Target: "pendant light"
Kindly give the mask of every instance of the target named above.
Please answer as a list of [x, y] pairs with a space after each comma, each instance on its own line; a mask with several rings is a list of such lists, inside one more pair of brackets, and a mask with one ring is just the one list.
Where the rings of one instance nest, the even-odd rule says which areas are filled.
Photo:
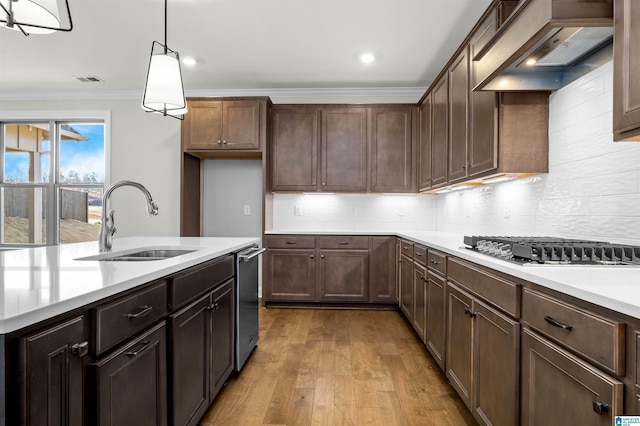
[[33, 34], [46, 34], [61, 31], [67, 32], [73, 30], [73, 25], [68, 4], [68, 0], [0, 0], [0, 27], [22, 32], [26, 36]]
[[142, 102], [142, 108], [147, 112], [151, 112], [173, 117], [182, 120], [187, 112], [187, 107], [184, 92], [179, 55], [177, 51], [172, 50], [167, 47], [167, 0], [165, 0], [164, 19], [164, 44], [154, 41], [152, 46], [147, 77]]

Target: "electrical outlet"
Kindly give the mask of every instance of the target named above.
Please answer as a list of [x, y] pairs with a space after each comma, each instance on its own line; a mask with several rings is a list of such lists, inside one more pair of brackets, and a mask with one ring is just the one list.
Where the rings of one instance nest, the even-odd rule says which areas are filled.
[[508, 201], [504, 203], [503, 210], [503, 217], [505, 218], [509, 218], [511, 213], [510, 208], [510, 204]]
[[244, 215], [248, 215], [247, 216], [251, 214], [251, 210], [250, 205], [244, 205]]
[[399, 216], [405, 216], [406, 214], [406, 212], [405, 207], [400, 207], [399, 212]]
[[357, 208], [356, 206], [352, 206], [350, 209], [350, 215], [353, 216], [357, 216], [358, 213]]
[[301, 216], [301, 208], [298, 206], [294, 206], [294, 216]]

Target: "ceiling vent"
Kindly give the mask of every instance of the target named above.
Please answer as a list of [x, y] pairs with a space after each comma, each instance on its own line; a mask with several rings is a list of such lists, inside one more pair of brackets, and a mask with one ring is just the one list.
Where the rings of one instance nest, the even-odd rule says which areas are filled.
[[86, 83], [91, 83], [104, 82], [104, 80], [103, 80], [98, 77], [94, 76], [74, 76], [74, 78], [81, 82]]

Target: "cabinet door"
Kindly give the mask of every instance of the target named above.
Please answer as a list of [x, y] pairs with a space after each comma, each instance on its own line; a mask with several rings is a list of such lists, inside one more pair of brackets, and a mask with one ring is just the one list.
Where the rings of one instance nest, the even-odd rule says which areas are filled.
[[400, 307], [407, 319], [411, 322], [413, 321], [413, 263], [412, 259], [405, 256], [401, 256], [400, 267], [401, 284], [400, 295]]
[[316, 301], [316, 284], [315, 249], [297, 250], [282, 250], [268, 249], [265, 255], [265, 297], [267, 301]]
[[396, 250], [395, 237], [381, 236], [373, 236], [371, 240], [369, 256], [370, 261], [369, 284], [369, 301], [375, 303], [396, 303]]
[[448, 313], [447, 318], [446, 376], [465, 404], [471, 411], [472, 359], [472, 330], [473, 324], [472, 311], [472, 297], [449, 282], [447, 288]]
[[519, 424], [519, 408], [520, 326], [519, 322], [504, 315], [476, 299], [473, 305], [473, 359], [473, 415], [480, 424], [491, 425], [514, 425]]
[[491, 172], [497, 170], [498, 165], [497, 146], [498, 141], [497, 132], [497, 116], [498, 94], [494, 92], [477, 91], [470, 93], [470, 123], [471, 127], [468, 148], [468, 171], [469, 177], [472, 177]]
[[96, 380], [97, 423], [101, 425], [167, 425], [166, 358], [166, 329], [164, 320], [111, 355], [95, 364]]
[[209, 388], [208, 383], [210, 339], [209, 321], [210, 293], [181, 310], [170, 316], [168, 321], [169, 333], [169, 384], [170, 404], [172, 408], [172, 420], [174, 425], [181, 425], [196, 424], [206, 411], [209, 405]]
[[398, 107], [379, 107], [370, 109], [370, 124], [371, 128], [370, 137], [370, 191], [375, 192], [413, 192], [413, 174], [412, 125], [411, 121], [412, 115], [412, 106], [400, 106]]
[[319, 261], [319, 282], [320, 300], [326, 300], [352, 302], [364, 302], [368, 301], [368, 272], [369, 268], [368, 255], [368, 250], [334, 250], [324, 249], [319, 251], [320, 258]]
[[448, 104], [449, 100], [448, 96], [448, 75], [444, 74], [441, 78], [434, 86], [432, 93], [432, 143], [431, 166], [431, 187], [441, 186], [447, 183], [448, 145]]
[[317, 187], [318, 141], [319, 128], [318, 124], [319, 110], [314, 108], [285, 108], [281, 109], [275, 108], [272, 113], [271, 168], [271, 189], [275, 191], [315, 191]]
[[425, 335], [427, 311], [426, 312], [427, 303], [426, 299], [427, 295], [426, 288], [426, 268], [420, 265], [414, 263], [413, 272], [413, 296], [414, 301], [413, 306], [413, 326], [421, 340], [425, 341]]
[[429, 272], [427, 283], [427, 320], [425, 333], [426, 335], [426, 345], [428, 350], [434, 358], [444, 372], [445, 366], [445, 329], [446, 319], [445, 314], [446, 310], [445, 283], [444, 279], [437, 275]]
[[222, 144], [224, 149], [260, 149], [261, 101], [251, 100], [245, 101], [223, 101], [223, 137]]
[[614, 0], [614, 83], [613, 120], [614, 140], [640, 141], [640, 72], [640, 33], [640, 3], [636, 0]]
[[467, 47], [461, 53], [454, 61], [448, 71], [449, 79], [449, 139], [448, 162], [448, 182], [453, 182], [465, 178], [468, 174], [467, 170], [468, 166], [467, 157], [467, 144], [468, 136], [467, 132], [469, 88], [468, 79], [468, 58]]
[[522, 338], [522, 425], [565, 424], [576, 424], [590, 426], [611, 426], [616, 415], [622, 415], [623, 384], [591, 366], [528, 329], [523, 329]]
[[188, 101], [188, 111], [181, 126], [183, 145], [184, 150], [218, 149], [222, 149], [223, 131], [223, 103], [220, 101]]
[[86, 353], [87, 343], [84, 339], [84, 317], [81, 316], [21, 339], [20, 357], [22, 377], [21, 384], [21, 393], [22, 413], [21, 424], [30, 425], [34, 424], [51, 425], [82, 425], [84, 421], [84, 372], [82, 356]]
[[235, 315], [234, 305], [233, 278], [216, 289], [212, 295], [210, 308], [211, 316], [211, 345], [209, 350], [211, 358], [210, 375], [210, 403], [221, 389], [233, 370], [234, 364], [234, 313]]
[[432, 144], [432, 105], [431, 94], [429, 93], [419, 107], [419, 144], [418, 149], [419, 153], [418, 176], [418, 191], [423, 191], [431, 188], [431, 166]]
[[366, 108], [352, 107], [350, 108], [327, 108], [322, 110], [321, 179], [321, 191], [351, 191], [364, 192], [367, 188], [367, 112]]

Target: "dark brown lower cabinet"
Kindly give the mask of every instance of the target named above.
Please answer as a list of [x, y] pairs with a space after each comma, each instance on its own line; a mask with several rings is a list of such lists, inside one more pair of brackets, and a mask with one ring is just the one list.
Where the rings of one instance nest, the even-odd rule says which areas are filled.
[[453, 386], [479, 423], [483, 425], [514, 425], [519, 423], [519, 371], [520, 323], [449, 282], [447, 287], [448, 303], [448, 340], [446, 354], [446, 374]]
[[414, 262], [413, 273], [413, 326], [419, 336], [424, 343], [425, 339], [425, 335], [427, 316], [427, 305], [426, 276], [427, 274], [425, 266], [415, 263]]
[[105, 358], [95, 363], [97, 425], [167, 425], [166, 351], [166, 332], [165, 321], [158, 324]]
[[400, 308], [411, 324], [413, 320], [413, 262], [412, 258], [401, 256], [400, 265]]
[[316, 301], [316, 272], [315, 249], [269, 249], [265, 254], [265, 280], [268, 284], [265, 288], [265, 297], [267, 301]]
[[87, 351], [88, 344], [85, 340], [85, 316], [80, 316], [21, 339], [20, 355], [21, 383], [21, 425], [84, 425], [84, 411], [85, 379], [83, 358]]
[[368, 302], [369, 297], [368, 293], [369, 265], [368, 250], [343, 250], [319, 249], [319, 299], [322, 301], [337, 301]]
[[369, 278], [369, 301], [373, 303], [395, 303], [397, 298], [396, 293], [396, 276], [397, 272], [396, 253], [396, 238], [393, 236], [372, 236], [370, 245], [369, 256], [369, 263], [370, 267]]
[[530, 330], [523, 328], [522, 339], [522, 425], [565, 424], [576, 424], [588, 426], [609, 426], [613, 424], [615, 416], [623, 414], [623, 384], [581, 360]]
[[209, 384], [210, 402], [215, 398], [229, 377], [233, 370], [234, 364], [234, 317], [235, 313], [234, 304], [234, 295], [233, 278], [216, 289], [211, 296], [211, 336], [210, 345], [211, 363]]
[[427, 317], [425, 341], [427, 349], [443, 371], [445, 368], [445, 353], [446, 319], [445, 315], [446, 311], [445, 280], [436, 274], [429, 272], [427, 278], [426, 289]]

